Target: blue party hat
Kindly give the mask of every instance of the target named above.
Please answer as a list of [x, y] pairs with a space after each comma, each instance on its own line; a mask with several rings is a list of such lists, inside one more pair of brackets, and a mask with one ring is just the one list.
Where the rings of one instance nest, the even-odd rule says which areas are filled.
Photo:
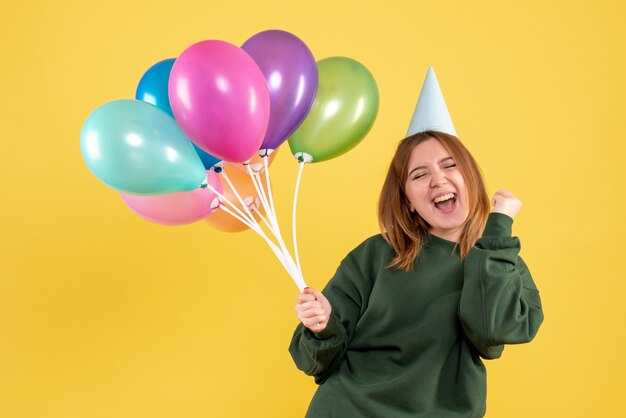
[[432, 65], [428, 70], [426, 77], [407, 132], [407, 136], [426, 131], [432, 130], [446, 133], [457, 136], [455, 129], [440, 88]]

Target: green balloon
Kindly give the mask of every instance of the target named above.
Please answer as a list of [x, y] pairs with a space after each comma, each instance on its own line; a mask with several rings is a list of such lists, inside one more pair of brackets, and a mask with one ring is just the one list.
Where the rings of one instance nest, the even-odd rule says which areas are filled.
[[96, 177], [109, 186], [125, 193], [143, 195], [153, 195], [194, 190], [199, 187], [206, 177], [206, 171], [192, 144], [176, 123], [174, 119], [153, 105], [135, 100], [118, 100], [104, 104], [93, 111], [84, 123], [81, 133], [81, 149], [85, 162]]
[[379, 108], [379, 95], [376, 83], [370, 72], [360, 63], [352, 59], [344, 57], [332, 57], [318, 61], [319, 82], [317, 96], [307, 117], [302, 124], [289, 139], [289, 145], [293, 154], [307, 162], [318, 162], [334, 158], [352, 149], [364, 138], [374, 123]]

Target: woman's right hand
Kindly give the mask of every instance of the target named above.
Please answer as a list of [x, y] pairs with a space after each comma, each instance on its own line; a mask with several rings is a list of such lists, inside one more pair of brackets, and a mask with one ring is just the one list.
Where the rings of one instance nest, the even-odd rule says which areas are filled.
[[320, 292], [311, 287], [307, 287], [299, 294], [295, 310], [297, 317], [305, 327], [314, 332], [319, 332], [326, 328], [332, 309], [332, 308], [327, 298]]

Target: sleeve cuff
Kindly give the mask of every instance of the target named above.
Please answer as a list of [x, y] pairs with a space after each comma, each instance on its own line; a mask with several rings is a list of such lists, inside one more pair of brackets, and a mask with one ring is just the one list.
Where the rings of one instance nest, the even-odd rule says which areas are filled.
[[489, 215], [485, 229], [482, 236], [485, 237], [512, 237], [512, 229], [513, 219], [507, 215], [501, 213], [493, 212]]
[[332, 311], [330, 318], [326, 328], [319, 332], [311, 332], [317, 340], [326, 340], [331, 338], [337, 335], [340, 330], [341, 324], [336, 315]]

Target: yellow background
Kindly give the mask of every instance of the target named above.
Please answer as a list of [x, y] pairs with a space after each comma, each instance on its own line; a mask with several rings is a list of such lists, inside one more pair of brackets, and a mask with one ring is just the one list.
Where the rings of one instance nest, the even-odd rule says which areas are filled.
[[[434, 65], [458, 133], [482, 165], [491, 193], [501, 187], [514, 191], [525, 203], [514, 228], [543, 297], [546, 320], [533, 344], [506, 348], [503, 359], [489, 362], [488, 417], [623, 417], [626, 336], [624, 183], [624, 123], [626, 87], [624, 2], [618, 0], [501, 2], [427, 1], [390, 2], [321, 0], [317, 1], [105, 1], [3, 2], [0, 6], [0, 199], [0, 418], [302, 417], [316, 385], [294, 367], [286, 349], [297, 320], [293, 312], [297, 289], [260, 239], [251, 232], [229, 235], [200, 224], [169, 228], [145, 222], [128, 209], [116, 193], [99, 182], [83, 163], [79, 147], [79, 130], [92, 109], [110, 100], [133, 97], [138, 79], [153, 62], [178, 55], [188, 46], [203, 39], [222, 39], [239, 45], [259, 31], [278, 27], [298, 35], [319, 59], [335, 55], [351, 56], [368, 67], [379, 84], [381, 101], [377, 122], [366, 139], [346, 156], [305, 168], [298, 213], [301, 256], [307, 281], [322, 288], [348, 250], [378, 231], [374, 206], [394, 145], [405, 133], [428, 65]], [[284, 149], [271, 169], [281, 221], [287, 231], [297, 165]]]

